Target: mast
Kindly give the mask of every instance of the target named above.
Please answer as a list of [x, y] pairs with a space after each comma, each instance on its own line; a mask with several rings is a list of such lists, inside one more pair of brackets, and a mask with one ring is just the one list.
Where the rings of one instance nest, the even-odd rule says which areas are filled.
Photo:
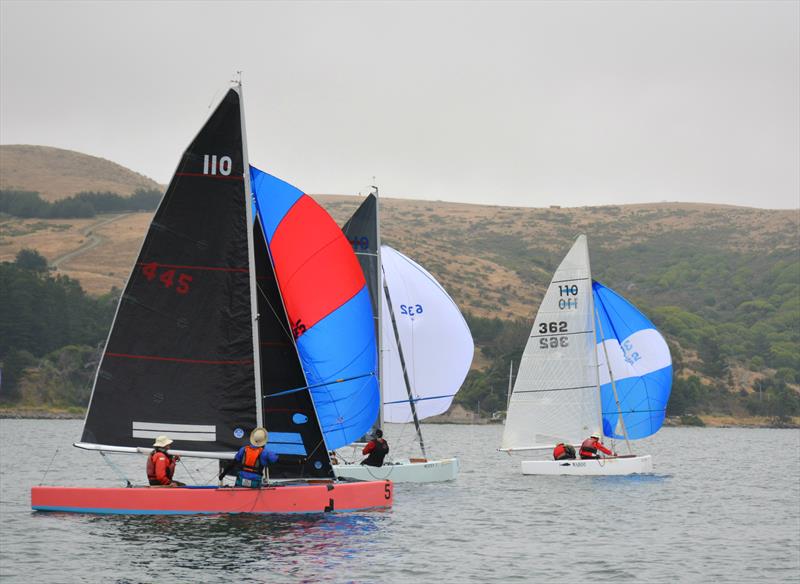
[[[606, 363], [610, 378], [613, 392], [623, 433], [629, 453], [632, 454], [632, 450], [621, 409], [620, 403], [610, 362], [607, 349], [605, 345], [605, 338], [602, 327], [602, 323], [595, 313], [595, 319], [599, 327], [601, 342], [604, 351]], [[601, 417], [602, 415], [602, 404], [601, 406]], [[598, 377], [599, 375], [599, 366], [598, 368]], [[598, 392], [600, 388], [598, 383]], [[591, 296], [594, 297], [593, 291]]]
[[383, 396], [382, 373], [383, 331], [381, 324], [382, 310], [382, 295], [380, 291], [382, 287], [382, 277], [383, 273], [381, 261], [380, 211], [379, 202], [379, 190], [377, 186], [372, 185], [373, 193], [375, 195], [376, 205], [375, 213], [376, 217], [376, 242], [377, 264], [378, 268], [377, 273], [378, 278], [376, 299], [377, 303], [376, 313], [378, 336], [377, 340], [378, 346], [378, 355], [376, 368], [378, 383], [380, 402], [377, 425], [378, 430], [383, 428]]
[[[409, 380], [399, 333], [395, 317], [392, 306], [391, 297], [384, 277], [383, 282], [383, 289], [386, 296], [387, 306], [391, 319], [394, 334], [398, 350], [398, 354], [412, 414], [420, 445], [423, 456], [427, 456], [422, 435], [418, 416], [416, 411], [416, 407]], [[381, 265], [380, 272], [384, 271]]]
[[259, 427], [264, 425], [261, 371], [260, 346], [258, 320], [259, 319], [253, 230], [249, 226], [253, 225], [254, 219], [252, 209], [252, 192], [250, 182], [249, 158], [247, 149], [246, 128], [244, 116], [243, 90], [241, 79], [241, 71], [237, 71], [237, 77], [236, 84], [240, 99], [240, 110], [243, 162], [243, 172], [247, 225], [247, 238], [249, 269], [250, 299], [252, 320], [251, 320], [253, 343], [255, 385], [256, 419], [255, 425]]
[[507, 401], [507, 410], [509, 409], [512, 392], [513, 367], [513, 359], [510, 363], [509, 380], [508, 384]]

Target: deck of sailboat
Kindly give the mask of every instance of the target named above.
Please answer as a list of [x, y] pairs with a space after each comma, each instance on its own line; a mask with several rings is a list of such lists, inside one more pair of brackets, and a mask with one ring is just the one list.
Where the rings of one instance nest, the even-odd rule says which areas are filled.
[[233, 513], [280, 514], [366, 511], [390, 508], [393, 502], [393, 484], [389, 481], [350, 482], [346, 481], [294, 481], [281, 484], [272, 484], [258, 489], [234, 487], [198, 486], [174, 487], [135, 487], [125, 488], [39, 486], [31, 488], [31, 506], [33, 510], [101, 514], [172, 515], [179, 514], [229, 514]]
[[453, 480], [457, 477], [459, 470], [459, 462], [457, 458], [449, 458], [434, 460], [418, 460], [412, 459], [398, 460], [391, 463], [385, 463], [380, 467], [375, 467], [357, 464], [337, 465], [332, 466], [338, 478], [347, 478], [359, 480], [390, 480], [394, 483], [400, 483], [411, 482], [415, 483], [442, 482]]

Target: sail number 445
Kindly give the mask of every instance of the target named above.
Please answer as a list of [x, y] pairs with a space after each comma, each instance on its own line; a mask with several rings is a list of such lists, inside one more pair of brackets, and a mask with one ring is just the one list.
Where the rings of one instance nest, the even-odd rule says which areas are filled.
[[[155, 262], [152, 262], [142, 265], [142, 272], [146, 279], [152, 282], [157, 278], [166, 288], [170, 288], [174, 287], [176, 293], [183, 295], [187, 294], [190, 289], [190, 284], [193, 279], [191, 275], [183, 273], [177, 274], [175, 269], [168, 268], [166, 269]], [[162, 270], [159, 274], [159, 267]]]

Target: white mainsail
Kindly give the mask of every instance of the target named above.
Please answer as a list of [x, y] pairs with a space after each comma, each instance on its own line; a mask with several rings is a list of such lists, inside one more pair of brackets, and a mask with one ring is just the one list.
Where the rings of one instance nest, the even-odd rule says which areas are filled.
[[520, 363], [507, 414], [501, 449], [530, 449], [551, 447], [559, 442], [578, 444], [592, 433], [601, 431], [600, 407], [591, 274], [587, 241], [585, 236], [581, 234], [557, 269], [542, 301]]
[[[418, 264], [389, 246], [381, 245], [381, 260], [385, 282], [388, 289], [412, 394], [419, 419], [443, 413], [448, 409], [467, 374], [473, 357], [474, 347], [472, 336], [464, 319], [455, 303], [434, 277]], [[390, 302], [384, 301], [382, 305], [383, 348], [381, 365], [384, 421], [394, 423], [412, 422], [412, 414], [389, 309]]]

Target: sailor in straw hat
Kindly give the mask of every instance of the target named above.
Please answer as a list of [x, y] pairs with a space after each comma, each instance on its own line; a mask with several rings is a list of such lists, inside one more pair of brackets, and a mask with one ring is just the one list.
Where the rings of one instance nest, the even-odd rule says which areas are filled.
[[269, 437], [266, 429], [262, 427], [257, 427], [250, 433], [250, 444], [239, 449], [232, 464], [228, 465], [219, 476], [220, 483], [228, 472], [238, 464], [239, 470], [236, 481], [236, 486], [255, 488], [261, 488], [264, 472], [268, 466], [278, 461], [278, 454], [265, 448]]
[[184, 486], [183, 483], [177, 482], [172, 479], [175, 469], [176, 462], [181, 458], [169, 454], [168, 450], [173, 441], [166, 436], [162, 435], [157, 437], [153, 445], [153, 449], [150, 454], [147, 461], [147, 474], [150, 486]]

